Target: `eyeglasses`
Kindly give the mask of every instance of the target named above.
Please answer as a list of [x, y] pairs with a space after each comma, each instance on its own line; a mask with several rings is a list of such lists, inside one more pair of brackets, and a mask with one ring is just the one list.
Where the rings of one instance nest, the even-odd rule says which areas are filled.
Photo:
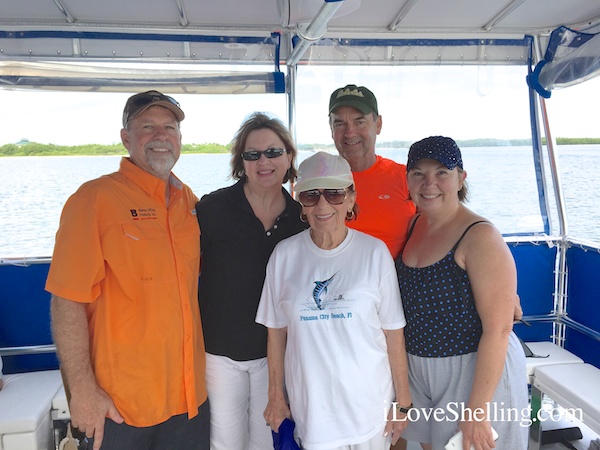
[[315, 206], [319, 201], [322, 194], [326, 201], [330, 204], [334, 205], [338, 205], [342, 204], [345, 200], [347, 196], [347, 191], [343, 188], [338, 189], [326, 189], [320, 190], [316, 189], [305, 191], [300, 192], [298, 197], [299, 201], [302, 205], [306, 207], [310, 207]]
[[288, 151], [282, 148], [270, 148], [263, 151], [253, 150], [244, 151], [241, 155], [243, 160], [248, 161], [256, 161], [260, 159], [261, 155], [265, 154], [265, 157], [270, 159], [279, 157]]

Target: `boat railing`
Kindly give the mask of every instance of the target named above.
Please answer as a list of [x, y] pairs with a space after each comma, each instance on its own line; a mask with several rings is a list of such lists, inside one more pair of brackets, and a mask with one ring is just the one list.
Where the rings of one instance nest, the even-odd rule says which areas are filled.
[[[597, 307], [600, 302], [600, 292], [595, 274], [600, 273], [600, 245], [555, 235], [529, 235], [504, 237], [516, 261], [519, 294], [524, 312], [524, 319], [530, 326], [516, 324], [515, 331], [525, 341], [551, 341], [564, 347], [600, 368], [600, 356], [594, 350], [600, 340], [600, 312]], [[50, 295], [44, 288], [51, 257], [35, 258], [0, 258], [0, 354], [4, 359], [6, 371], [17, 372], [58, 368], [50, 327]], [[557, 292], [557, 277], [562, 270], [566, 289]], [[559, 252], [565, 252], [564, 263], [559, 264]]]
[[0, 356], [8, 356], [31, 355], [36, 354], [55, 353], [56, 349], [55, 345], [50, 344], [48, 345], [34, 345], [26, 346], [4, 347], [0, 347]]

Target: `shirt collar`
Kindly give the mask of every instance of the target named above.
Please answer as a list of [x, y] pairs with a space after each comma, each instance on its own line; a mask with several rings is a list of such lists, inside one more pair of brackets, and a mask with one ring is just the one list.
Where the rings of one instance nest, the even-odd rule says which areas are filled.
[[[131, 180], [151, 197], [156, 197], [164, 199], [165, 195], [166, 185], [165, 181], [145, 171], [137, 166], [128, 157], [124, 157], [121, 159], [119, 171], [125, 176]], [[169, 182], [171, 186], [171, 196], [173, 196], [173, 192], [181, 192], [183, 184], [172, 172], [169, 178]]]

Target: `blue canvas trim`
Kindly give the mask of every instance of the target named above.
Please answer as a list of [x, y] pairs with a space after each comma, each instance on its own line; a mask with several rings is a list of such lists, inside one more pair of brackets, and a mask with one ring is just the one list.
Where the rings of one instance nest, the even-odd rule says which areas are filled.
[[[542, 143], [541, 143], [539, 126], [538, 113], [536, 106], [536, 100], [533, 89], [530, 85], [529, 92], [529, 99], [530, 121], [532, 141], [532, 146], [535, 174], [538, 193], [538, 201], [540, 208], [540, 212], [543, 224], [543, 229], [546, 234], [550, 234], [550, 226], [546, 198], [545, 185], [543, 180], [543, 176], [541, 154]], [[528, 54], [528, 73], [527, 78], [532, 73], [533, 57], [533, 38], [528, 36], [529, 45]]]
[[285, 74], [282, 72], [275, 72], [271, 75], [273, 75], [273, 93], [285, 93], [286, 91], [285, 84], [286, 86], [285, 79]]
[[600, 74], [600, 33], [593, 34], [585, 33], [561, 26], [551, 33], [544, 57], [537, 65], [531, 74], [527, 76], [527, 84], [544, 98], [550, 98], [553, 88], [565, 87], [583, 82]]
[[527, 46], [527, 36], [523, 39], [344, 39], [322, 39], [312, 45], [329, 46], [335, 41], [337, 45], [346, 46], [399, 46], [422, 47], [432, 47], [436, 46], [440, 47], [451, 46], [513, 46], [522, 47]]
[[181, 34], [136, 33], [100, 32], [64, 31], [45, 30], [23, 31], [4, 31], [0, 30], [0, 38], [5, 39], [30, 39], [47, 38], [70, 39], [108, 40], [159, 41], [182, 42], [193, 42], [216, 43], [263, 44], [268, 43], [264, 37], [222, 36], [216, 36]]

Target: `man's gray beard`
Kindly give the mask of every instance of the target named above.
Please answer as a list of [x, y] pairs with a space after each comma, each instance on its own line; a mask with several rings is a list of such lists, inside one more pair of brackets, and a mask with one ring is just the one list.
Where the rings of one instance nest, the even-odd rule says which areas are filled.
[[167, 153], [163, 154], [152, 154], [150, 149], [147, 153], [147, 162], [148, 164], [156, 174], [161, 175], [165, 177], [169, 175], [176, 162], [176, 160], [172, 152]]

